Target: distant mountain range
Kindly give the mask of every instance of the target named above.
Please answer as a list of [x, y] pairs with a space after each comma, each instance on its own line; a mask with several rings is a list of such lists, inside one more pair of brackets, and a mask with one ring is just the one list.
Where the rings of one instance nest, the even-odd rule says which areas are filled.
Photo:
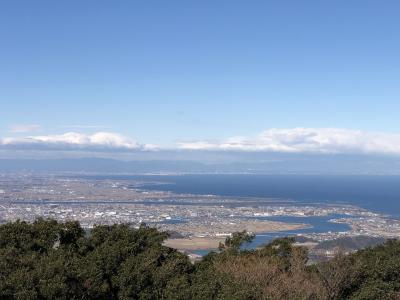
[[130, 173], [134, 174], [145, 173], [243, 173], [266, 174], [367, 174], [400, 175], [400, 158], [396, 157], [363, 156], [341, 155], [286, 155], [267, 156], [263, 159], [255, 160], [212, 162], [206, 162], [179, 160], [146, 160], [126, 161], [113, 159], [97, 158], [32, 159], [0, 159], [0, 172], [4, 173], [11, 172], [71, 172], [94, 173]]

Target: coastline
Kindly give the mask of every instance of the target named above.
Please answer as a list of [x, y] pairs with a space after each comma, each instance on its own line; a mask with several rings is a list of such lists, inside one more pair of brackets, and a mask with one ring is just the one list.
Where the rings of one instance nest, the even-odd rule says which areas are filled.
[[274, 233], [300, 229], [311, 228], [311, 224], [299, 223], [286, 223], [277, 221], [255, 220], [244, 220], [236, 223], [218, 224], [210, 224], [210, 226], [195, 224], [187, 225], [183, 224], [173, 224], [174, 230], [189, 235], [184, 238], [179, 238], [169, 239], [164, 242], [164, 245], [173, 248], [180, 250], [210, 250], [217, 249], [219, 244], [224, 242], [226, 237], [230, 235], [231, 233], [245, 230], [250, 233], [258, 234], [265, 233]]

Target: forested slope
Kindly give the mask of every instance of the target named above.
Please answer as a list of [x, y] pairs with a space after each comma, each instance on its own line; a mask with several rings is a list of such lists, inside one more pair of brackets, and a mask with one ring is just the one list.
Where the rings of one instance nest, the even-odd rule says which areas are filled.
[[291, 238], [276, 240], [262, 249], [249, 251], [240, 251], [240, 245], [252, 238], [245, 233], [237, 233], [227, 240], [218, 253], [211, 253], [201, 261], [192, 265], [187, 256], [161, 244], [168, 235], [146, 226], [134, 230], [127, 225], [101, 226], [95, 227], [88, 236], [77, 222], [59, 223], [55, 221], [39, 219], [32, 224], [21, 222], [10, 223], [0, 226], [0, 299], [400, 299], [400, 241], [388, 241], [384, 245], [359, 251], [347, 256], [339, 256], [328, 262], [309, 266], [307, 262], [307, 250], [301, 247], [293, 246]]

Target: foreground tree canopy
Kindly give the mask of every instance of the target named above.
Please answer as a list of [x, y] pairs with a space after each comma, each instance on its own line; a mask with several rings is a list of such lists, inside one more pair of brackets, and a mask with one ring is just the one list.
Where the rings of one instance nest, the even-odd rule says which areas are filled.
[[384, 245], [363, 250], [347, 256], [339, 256], [326, 263], [307, 266], [307, 252], [305, 248], [294, 246], [291, 238], [278, 239], [258, 250], [244, 251], [239, 249], [242, 243], [250, 241], [251, 237], [244, 232], [235, 234], [222, 245], [218, 253], [210, 253], [202, 261], [192, 264], [186, 255], [162, 245], [168, 234], [144, 226], [134, 230], [127, 225], [97, 226], [88, 234], [75, 222], [59, 223], [53, 220], [40, 219], [31, 224], [21, 222], [9, 223], [0, 226], [0, 299], [400, 299], [400, 241], [388, 241]]

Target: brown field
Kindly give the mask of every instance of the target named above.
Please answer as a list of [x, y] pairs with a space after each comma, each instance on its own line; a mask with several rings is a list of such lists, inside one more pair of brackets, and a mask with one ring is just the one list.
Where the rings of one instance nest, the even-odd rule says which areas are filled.
[[169, 239], [163, 243], [165, 244], [163, 245], [173, 248], [181, 250], [206, 250], [217, 249], [220, 242], [224, 242], [225, 238], [211, 237], [192, 237], [194, 238], [189, 238]]
[[[245, 220], [233, 223], [219, 223], [207, 225], [187, 224], [174, 226], [174, 230], [178, 231], [178, 232], [191, 235], [192, 237], [175, 239], [169, 239], [163, 244], [169, 247], [181, 250], [198, 250], [217, 249], [220, 242], [224, 242], [225, 237], [215, 236], [219, 233], [231, 233], [245, 230], [252, 233], [261, 233], [285, 231], [300, 229], [309, 227], [310, 225], [299, 223], [288, 223], [271, 221], [249, 220]], [[205, 235], [205, 237], [193, 237], [193, 235]]]

